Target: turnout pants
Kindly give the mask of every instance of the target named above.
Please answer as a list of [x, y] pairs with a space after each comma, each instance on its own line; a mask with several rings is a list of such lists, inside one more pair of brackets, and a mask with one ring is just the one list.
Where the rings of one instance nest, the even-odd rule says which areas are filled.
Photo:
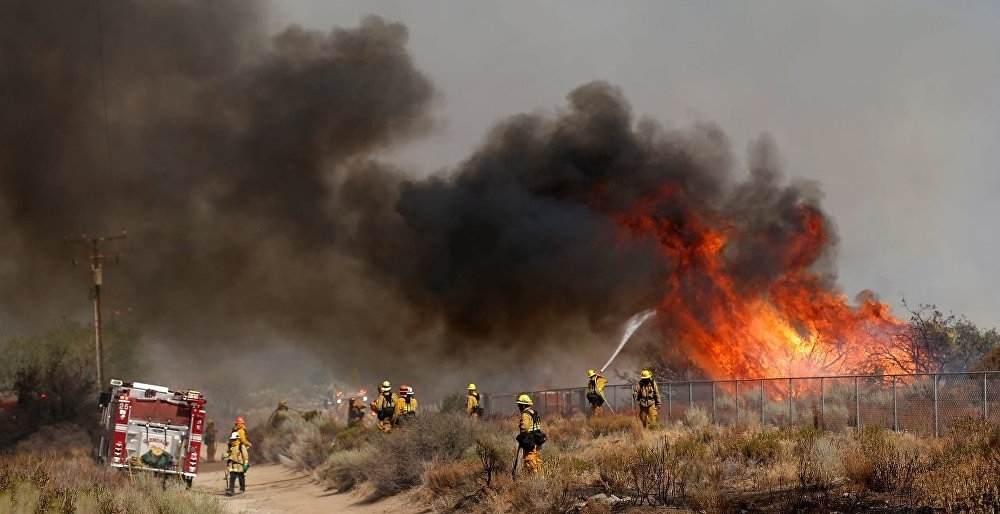
[[539, 447], [536, 446], [532, 451], [523, 452], [523, 458], [522, 460], [524, 469], [530, 473], [537, 473], [543, 470], [543, 462], [540, 456], [540, 452]]
[[240, 493], [245, 492], [245, 472], [239, 472], [229, 471], [229, 478], [227, 494], [231, 495], [234, 494], [234, 490], [237, 479], [239, 483]]
[[639, 406], [639, 419], [644, 428], [655, 429], [658, 425], [658, 415], [657, 408], [655, 405], [648, 407]]

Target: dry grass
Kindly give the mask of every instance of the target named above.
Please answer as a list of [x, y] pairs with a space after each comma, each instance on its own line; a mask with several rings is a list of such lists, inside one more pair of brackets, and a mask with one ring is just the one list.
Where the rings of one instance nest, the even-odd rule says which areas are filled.
[[[866, 512], [871, 510], [969, 512], [1000, 510], [1000, 489], [995, 478], [1000, 472], [1000, 427], [973, 418], [955, 422], [947, 436], [937, 440], [870, 427], [833, 433], [812, 427], [780, 430], [750, 423], [723, 428], [713, 426], [697, 409], [690, 409], [683, 422], [656, 430], [643, 430], [634, 417], [625, 415], [541, 420], [550, 440], [543, 448], [544, 473], [510, 475], [515, 449], [515, 419], [486, 420], [471, 424], [463, 415], [425, 414], [413, 425], [384, 436], [373, 428], [341, 429], [324, 435], [322, 428], [297, 427], [299, 441], [321, 441], [322, 451], [295, 450], [295, 444], [283, 443], [290, 455], [298, 456], [331, 486], [344, 490], [363, 485], [375, 498], [415, 489], [427, 504], [440, 511], [479, 513], [524, 512], [650, 512], [670, 506], [702, 512]], [[587, 500], [600, 492], [620, 499], [616, 502]]]
[[225, 512], [220, 503], [214, 496], [187, 491], [179, 480], [171, 480], [165, 489], [162, 480], [147, 473], [138, 473], [130, 477], [124, 473], [101, 466], [84, 457], [36, 453], [22, 453], [15, 455], [0, 456], [0, 511], [14, 513], [31, 513], [42, 512], [170, 514], [194, 513], [212, 514]]

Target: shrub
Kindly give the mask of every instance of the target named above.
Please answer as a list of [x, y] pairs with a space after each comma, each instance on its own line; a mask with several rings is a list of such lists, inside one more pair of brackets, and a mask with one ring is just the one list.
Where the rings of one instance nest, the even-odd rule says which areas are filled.
[[459, 392], [455, 392], [446, 395], [442, 400], [441, 411], [443, 413], [465, 413], [467, 399], [467, 395]]
[[697, 430], [708, 428], [711, 424], [711, 420], [703, 408], [695, 406], [690, 408], [685, 411], [683, 422], [684, 426], [690, 429]]
[[319, 474], [320, 480], [336, 489], [340, 492], [347, 491], [353, 488], [359, 483], [365, 480], [367, 476], [365, 472], [367, 464], [375, 458], [372, 453], [372, 447], [367, 447], [363, 449], [354, 449], [335, 452], [328, 458]]
[[32, 453], [0, 456], [0, 512], [114, 512], [170, 514], [175, 513], [215, 514], [225, 512], [216, 498], [208, 495], [187, 492], [179, 480], [166, 482], [149, 473], [136, 473], [131, 479], [116, 470], [100, 466], [85, 457], [68, 457], [63, 455]]
[[767, 465], [773, 463], [780, 455], [782, 449], [781, 440], [781, 434], [775, 430], [750, 430], [737, 434], [731, 434], [723, 445], [728, 455], [738, 455], [743, 463], [750, 465]]
[[843, 463], [846, 475], [857, 484], [862, 485], [875, 492], [907, 491], [911, 489], [914, 479], [919, 468], [918, 453], [912, 449], [900, 449], [883, 428], [872, 426], [866, 426], [856, 432], [855, 437], [856, 446], [845, 452]]
[[375, 433], [370, 445], [359, 451], [350, 450], [337, 452], [326, 462], [328, 467], [320, 476], [331, 481], [340, 490], [347, 490], [358, 482], [365, 481], [372, 483], [374, 498], [389, 496], [411, 488], [422, 483], [425, 470], [429, 468], [432, 461], [447, 462], [459, 460], [472, 444], [472, 429], [465, 429], [471, 422], [462, 414], [424, 413], [406, 425], [395, 429], [389, 434]]
[[276, 425], [264, 424], [255, 427], [249, 432], [255, 435], [252, 459], [266, 462], [281, 462], [300, 470], [311, 470], [321, 465], [329, 455], [329, 447], [339, 430], [330, 422], [318, 416], [314, 416], [307, 420], [301, 416], [293, 415]]
[[595, 416], [587, 420], [587, 426], [590, 430], [590, 434], [594, 438], [613, 435], [624, 435], [628, 437], [639, 438], [643, 433], [643, 429], [638, 419], [634, 416], [618, 414], [609, 416]]
[[585, 421], [577, 419], [559, 418], [551, 418], [547, 426], [543, 425], [543, 429], [548, 435], [548, 444], [556, 448], [561, 451], [573, 451], [579, 449], [581, 445], [581, 440], [585, 438], [589, 433], [587, 426]]
[[831, 487], [836, 477], [843, 470], [837, 447], [829, 436], [819, 430], [811, 428], [801, 429], [796, 435], [793, 453], [796, 459], [796, 472], [802, 492], [815, 488], [824, 489]]
[[464, 491], [471, 485], [475, 484], [475, 478], [479, 469], [478, 462], [467, 460], [440, 463], [427, 471], [427, 488], [436, 495], [443, 496], [459, 491]]

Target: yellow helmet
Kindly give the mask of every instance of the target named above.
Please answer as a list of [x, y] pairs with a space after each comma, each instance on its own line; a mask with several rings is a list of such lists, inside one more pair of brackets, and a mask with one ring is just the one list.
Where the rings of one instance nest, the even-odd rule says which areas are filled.
[[592, 378], [593, 377], [597, 374], [595, 370], [591, 369], [589, 370], [588, 371], [588, 378]]
[[380, 391], [384, 393], [384, 392], [388, 392], [391, 391], [391, 386], [390, 381], [387, 380], [383, 381], [380, 387]]
[[525, 394], [521, 394], [518, 398], [516, 403], [522, 405], [526, 405], [530, 406], [534, 404], [532, 400], [529, 396]]
[[476, 386], [474, 383], [470, 383], [468, 386], [468, 390], [476, 390]]
[[641, 371], [640, 376], [641, 379], [647, 379], [652, 378], [652, 375], [650, 371], [645, 369]]

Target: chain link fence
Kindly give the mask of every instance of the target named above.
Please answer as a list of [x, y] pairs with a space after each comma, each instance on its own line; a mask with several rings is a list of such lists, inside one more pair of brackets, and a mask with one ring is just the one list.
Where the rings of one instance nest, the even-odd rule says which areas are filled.
[[[900, 431], [939, 436], [958, 418], [973, 417], [1000, 422], [1000, 372], [978, 372], [902, 375], [858, 375], [715, 381], [659, 382], [661, 398], [659, 418], [668, 422], [683, 420], [690, 409], [701, 409], [715, 425], [728, 425], [743, 422], [777, 427], [812, 426], [835, 431], [858, 426], [874, 425]], [[543, 416], [576, 416], [589, 412], [585, 387], [484, 395], [487, 414], [501, 416], [517, 414], [516, 401], [519, 394], [529, 394], [536, 409]], [[631, 383], [605, 386], [606, 407], [616, 412], [636, 413]]]

